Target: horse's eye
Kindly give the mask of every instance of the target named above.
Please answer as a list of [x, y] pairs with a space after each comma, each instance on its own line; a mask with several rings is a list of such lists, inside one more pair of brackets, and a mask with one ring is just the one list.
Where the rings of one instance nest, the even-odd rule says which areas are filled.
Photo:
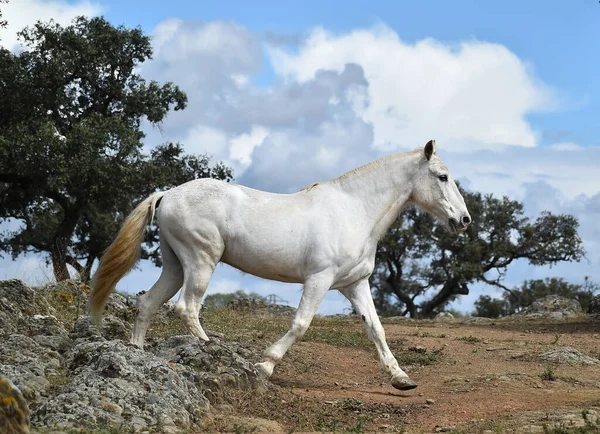
[[445, 182], [449, 181], [448, 180], [448, 179], [447, 175], [441, 175], [438, 177], [440, 181]]

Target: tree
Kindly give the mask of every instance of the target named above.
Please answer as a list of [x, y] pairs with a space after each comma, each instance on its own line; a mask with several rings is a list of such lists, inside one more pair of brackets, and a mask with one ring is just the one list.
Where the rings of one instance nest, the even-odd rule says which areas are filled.
[[[0, 28], [6, 28], [8, 24], [7, 21], [2, 18], [3, 16], [1, 8], [0, 10]], [[8, 0], [0, 0], [0, 4], [4, 3], [8, 3]]]
[[478, 317], [498, 318], [506, 315], [506, 304], [504, 299], [494, 299], [488, 295], [482, 295], [474, 302], [475, 310], [472, 315]]
[[429, 215], [413, 208], [402, 213], [378, 246], [375, 270], [371, 278], [375, 302], [381, 314], [408, 315], [412, 317], [431, 317], [455, 298], [469, 293], [468, 285], [474, 282], [481, 282], [510, 291], [501, 283], [509, 265], [520, 258], [526, 260], [532, 265], [551, 265], [561, 261], [578, 261], [585, 252], [577, 232], [578, 224], [576, 217], [568, 215], [555, 215], [545, 212], [534, 220], [523, 216], [523, 205], [506, 197], [499, 199], [492, 196], [462, 191], [473, 221], [465, 233], [457, 234], [450, 233]]
[[596, 292], [600, 291], [600, 285], [593, 282], [586, 276], [582, 284], [572, 284], [567, 282], [561, 278], [550, 278], [525, 281], [520, 287], [505, 293], [501, 299], [492, 299], [488, 296], [481, 296], [475, 303], [476, 311], [475, 309], [474, 316], [495, 317], [511, 315], [521, 312], [535, 301], [548, 295], [556, 295], [572, 299], [576, 299], [580, 304], [585, 313], [588, 309], [589, 305]]
[[[171, 109], [183, 110], [188, 102], [185, 93], [172, 83], [148, 82], [137, 74], [138, 66], [152, 56], [150, 41], [139, 28], [114, 27], [102, 18], [78, 17], [66, 28], [53, 22], [36, 24], [18, 34], [27, 48], [17, 55], [5, 50], [0, 51], [0, 199], [0, 222], [7, 221], [16, 229], [0, 234], [0, 251], [8, 252], [14, 258], [25, 252], [48, 253], [56, 280], [70, 278], [67, 263], [74, 267], [84, 279], [88, 278], [93, 263], [109, 245], [124, 218], [137, 202], [152, 192], [197, 178], [208, 177], [231, 180], [231, 169], [221, 164], [210, 166], [209, 157], [185, 155], [181, 145], [169, 143], [158, 146], [148, 154], [144, 150], [142, 120], [158, 125]], [[161, 262], [155, 247], [157, 233], [155, 229], [148, 234], [142, 256]]]
[[227, 307], [230, 302], [236, 300], [248, 299], [260, 301], [264, 301], [264, 298], [258, 294], [254, 292], [248, 294], [243, 290], [240, 289], [233, 293], [216, 293], [207, 295], [204, 300], [203, 304], [212, 308], [223, 308]]

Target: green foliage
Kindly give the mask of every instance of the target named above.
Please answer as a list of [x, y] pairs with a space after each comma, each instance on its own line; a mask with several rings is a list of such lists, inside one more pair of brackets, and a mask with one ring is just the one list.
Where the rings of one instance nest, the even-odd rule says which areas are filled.
[[480, 282], [503, 288], [502, 281], [509, 265], [520, 258], [532, 265], [552, 265], [562, 261], [576, 261], [582, 259], [584, 252], [582, 242], [577, 232], [578, 220], [570, 215], [555, 215], [545, 211], [534, 220], [523, 216], [523, 205], [506, 197], [499, 199], [494, 196], [462, 191], [464, 198], [473, 220], [466, 232], [458, 234], [449, 232], [429, 215], [414, 208], [409, 208], [402, 213], [378, 246], [375, 271], [371, 278], [375, 302], [382, 315], [409, 315], [413, 317], [431, 317], [458, 297], [469, 293], [469, 284]]
[[494, 299], [487, 295], [482, 295], [476, 300], [474, 304], [475, 308], [473, 315], [479, 317], [498, 318], [506, 314], [505, 303], [505, 299]]
[[543, 372], [539, 374], [540, 378], [544, 381], [554, 381], [558, 380], [558, 378], [553, 368], [549, 367], [547, 367]]
[[[6, 20], [2, 19], [3, 15], [1, 9], [0, 12], [0, 28], [6, 28], [8, 23], [7, 22]], [[8, 0], [0, 0], [0, 4], [3, 3], [8, 3]]]
[[347, 323], [336, 324], [333, 320], [320, 326], [318, 322], [311, 326], [303, 337], [304, 341], [312, 341], [323, 342], [336, 347], [355, 347], [368, 349], [372, 349], [372, 344], [364, 330], [350, 331], [348, 327]]
[[419, 366], [432, 365], [438, 361], [438, 357], [441, 353], [442, 349], [430, 351], [426, 349], [422, 349], [418, 347], [413, 347], [397, 353], [395, 353], [396, 358], [401, 366], [410, 365], [415, 365]]
[[252, 292], [248, 294], [243, 290], [240, 289], [233, 293], [216, 293], [207, 295], [204, 300], [203, 304], [208, 307], [218, 309], [227, 307], [230, 302], [236, 300], [245, 299], [249, 299], [262, 301], [263, 297], [256, 293]]
[[558, 295], [567, 298], [576, 299], [581, 305], [584, 312], [587, 311], [590, 302], [594, 295], [600, 288], [586, 276], [582, 284], [572, 284], [565, 281], [561, 278], [550, 278], [533, 280], [529, 280], [523, 283], [521, 288], [513, 290], [511, 292], [504, 295], [506, 310], [506, 314], [510, 315], [521, 311], [530, 305], [537, 299], [550, 295]]
[[[125, 217], [139, 201], [152, 192], [198, 178], [211, 177], [230, 181], [232, 170], [220, 164], [211, 167], [208, 157], [185, 155], [181, 145], [169, 143], [155, 147], [149, 154], [144, 152], [142, 122], [158, 125], [171, 110], [183, 110], [188, 102], [185, 93], [172, 83], [161, 84], [143, 79], [137, 72], [141, 64], [152, 57], [150, 39], [138, 28], [114, 27], [104, 19], [79, 17], [69, 26], [63, 27], [53, 22], [37, 24], [20, 32], [20, 39], [26, 48], [18, 54], [0, 50], [0, 202], [0, 221], [10, 221], [15, 229], [0, 235], [0, 250], [11, 254], [13, 258], [25, 252], [49, 253], [57, 281], [69, 278], [68, 263], [87, 279], [93, 263], [110, 244]], [[148, 233], [142, 256], [161, 263], [156, 249], [157, 233], [156, 228]]]
[[581, 305], [584, 312], [586, 312], [593, 297], [600, 290], [600, 286], [585, 277], [583, 284], [572, 284], [565, 281], [561, 278], [550, 278], [525, 281], [520, 288], [513, 289], [504, 293], [502, 299], [492, 299], [491, 297], [483, 295], [475, 302], [475, 310], [473, 314], [477, 316], [497, 318], [501, 316], [512, 315], [520, 312], [531, 304], [537, 299], [542, 298], [548, 295], [556, 295], [571, 299], [577, 300]]
[[467, 335], [469, 336], [462, 336], [456, 339], [458, 340], [471, 343], [478, 343], [482, 341], [482, 339], [471, 335]]

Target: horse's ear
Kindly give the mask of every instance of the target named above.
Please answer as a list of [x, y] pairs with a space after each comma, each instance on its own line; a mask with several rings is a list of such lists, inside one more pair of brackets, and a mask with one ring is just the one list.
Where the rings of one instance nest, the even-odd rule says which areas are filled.
[[430, 160], [432, 155], [436, 154], [436, 149], [435, 140], [431, 140], [425, 145], [424, 150], [424, 154], [427, 160]]

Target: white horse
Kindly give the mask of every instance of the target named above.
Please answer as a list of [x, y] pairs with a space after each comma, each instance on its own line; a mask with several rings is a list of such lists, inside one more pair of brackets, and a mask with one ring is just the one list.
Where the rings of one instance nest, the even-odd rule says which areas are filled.
[[221, 261], [244, 272], [268, 279], [305, 285], [299, 306], [288, 332], [264, 352], [264, 361], [255, 366], [267, 378], [293, 343], [305, 333], [327, 291], [337, 289], [350, 301], [363, 320], [369, 337], [375, 344], [383, 368], [391, 377], [392, 385], [401, 390], [409, 390], [417, 386], [399, 366], [386, 342], [384, 331], [375, 309], [368, 280], [374, 268], [377, 243], [397, 217], [405, 203], [415, 203], [445, 223], [450, 231], [465, 230], [471, 220], [464, 201], [447, 168], [436, 155], [434, 141], [429, 141], [423, 149], [388, 156], [353, 170], [332, 181], [317, 183], [295, 194], [273, 194], [212, 179], [194, 180], [168, 191], [152, 194], [129, 215], [117, 237], [105, 253], [95, 275], [90, 304], [91, 316], [99, 323], [107, 300], [115, 285], [135, 265], [147, 224], [153, 220], [155, 212], [160, 229], [160, 245], [163, 263], [161, 276], [148, 292], [139, 298], [131, 342], [141, 348], [151, 319], [161, 305], [182, 289], [175, 309], [192, 334], [203, 340], [209, 340], [199, 321], [201, 302], [216, 265]]

